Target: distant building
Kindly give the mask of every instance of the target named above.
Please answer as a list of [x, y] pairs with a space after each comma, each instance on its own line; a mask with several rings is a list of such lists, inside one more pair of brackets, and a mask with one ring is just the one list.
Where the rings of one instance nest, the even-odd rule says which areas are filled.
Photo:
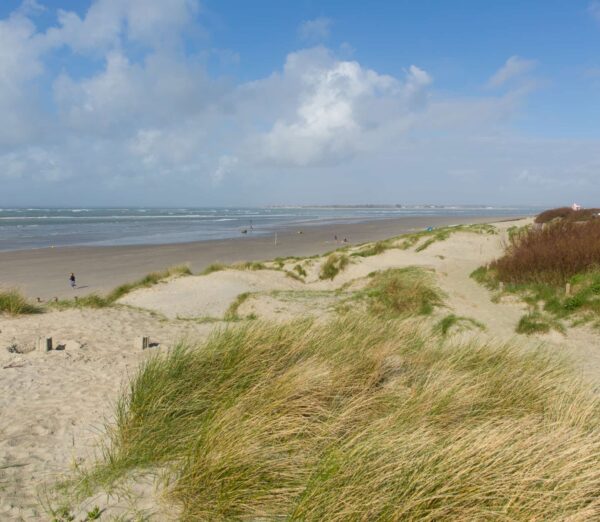
[[572, 208], [571, 206], [572, 210], [576, 211], [580, 211], [582, 209], [581, 205], [576, 204], [578, 203], [573, 203]]

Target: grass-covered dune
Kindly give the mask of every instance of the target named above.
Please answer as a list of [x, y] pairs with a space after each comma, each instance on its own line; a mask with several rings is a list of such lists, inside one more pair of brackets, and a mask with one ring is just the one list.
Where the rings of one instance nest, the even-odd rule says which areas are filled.
[[275, 520], [592, 520], [600, 517], [600, 407], [597, 396], [576, 380], [562, 361], [538, 352], [525, 352], [516, 348], [471, 344], [450, 347], [413, 320], [385, 320], [372, 314], [348, 314], [326, 325], [304, 321], [275, 326], [256, 321], [216, 331], [205, 343], [197, 346], [181, 345], [165, 355], [157, 355], [143, 365], [120, 400], [104, 458], [78, 482], [78, 493], [84, 496], [134, 478], [137, 471], [166, 473], [165, 498], [186, 521]]
[[121, 298], [129, 293], [142, 288], [148, 288], [173, 277], [192, 275], [190, 268], [186, 265], [172, 266], [160, 272], [153, 272], [136, 281], [119, 286], [106, 295], [91, 294], [73, 299], [66, 299], [55, 301], [51, 301], [43, 305], [34, 305], [16, 289], [0, 290], [0, 314], [4, 313], [13, 316], [42, 313], [50, 309], [62, 310], [72, 308], [104, 308], [114, 305]]
[[503, 256], [476, 270], [472, 275], [477, 280], [492, 289], [500, 289], [500, 282], [504, 283], [504, 292], [518, 294], [530, 307], [529, 313], [523, 317], [517, 328], [518, 333], [545, 333], [553, 329], [565, 332], [561, 319], [571, 319], [574, 325], [592, 321], [595, 326], [600, 327], [600, 219], [595, 212], [573, 211], [567, 208], [550, 210], [539, 215], [536, 220], [546, 224], [542, 227], [526, 227], [509, 232], [509, 242]]
[[595, 208], [575, 210], [570, 207], [559, 207], [561, 208], [550, 209], [543, 212], [536, 216], [535, 223], [544, 224], [554, 221], [581, 222], [597, 219], [600, 213], [600, 209]]
[[499, 278], [504, 282], [519, 283], [527, 282], [563, 285], [574, 275], [600, 266], [600, 218], [594, 220], [576, 223], [572, 222], [561, 222], [549, 225], [542, 229], [531, 229], [515, 236], [505, 255], [491, 264], [490, 268], [496, 271]]

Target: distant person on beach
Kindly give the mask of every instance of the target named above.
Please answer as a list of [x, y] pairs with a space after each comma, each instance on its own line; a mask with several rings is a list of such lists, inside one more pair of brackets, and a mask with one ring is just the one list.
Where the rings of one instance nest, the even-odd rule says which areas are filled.
[[334, 235], [334, 239], [337, 244], [338, 241], [338, 236], [336, 235]]
[[76, 288], [76, 278], [74, 274], [75, 273], [71, 273], [69, 278], [70, 284], [72, 288]]
[[346, 243], [348, 243], [348, 239], [346, 238], [344, 238], [343, 242]]

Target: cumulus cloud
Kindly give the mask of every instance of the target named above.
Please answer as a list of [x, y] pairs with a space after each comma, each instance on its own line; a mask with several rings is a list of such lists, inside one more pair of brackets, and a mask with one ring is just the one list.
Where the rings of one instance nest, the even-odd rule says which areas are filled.
[[383, 127], [390, 125], [397, 126], [414, 111], [419, 110], [426, 97], [425, 91], [432, 78], [424, 71], [412, 65], [403, 80], [362, 67], [358, 62], [338, 60], [330, 51], [323, 48], [316, 48], [289, 54], [281, 75], [255, 84], [255, 89], [270, 91], [273, 83], [283, 86], [294, 86], [286, 91], [295, 93], [292, 99], [285, 100], [285, 106], [294, 108], [293, 112], [278, 116], [269, 131], [253, 137], [251, 145], [252, 160], [257, 163], [275, 164], [281, 166], [300, 167], [337, 164], [372, 146], [371, 137]]
[[298, 33], [301, 39], [310, 43], [320, 42], [326, 40], [330, 34], [332, 23], [331, 19], [324, 17], [319, 17], [314, 19], [303, 21], [298, 28]]
[[494, 88], [502, 86], [510, 80], [514, 78], [519, 77], [532, 70], [536, 65], [536, 61], [522, 58], [518, 56], [511, 56], [505, 63], [488, 81], [488, 86]]

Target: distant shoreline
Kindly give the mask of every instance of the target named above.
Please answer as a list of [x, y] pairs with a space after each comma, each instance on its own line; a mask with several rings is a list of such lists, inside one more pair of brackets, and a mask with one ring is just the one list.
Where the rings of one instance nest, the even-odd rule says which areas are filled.
[[411, 217], [423, 217], [438, 216], [453, 219], [460, 217], [479, 217], [523, 215], [540, 213], [535, 208], [473, 207], [423, 205], [418, 207], [371, 205], [360, 205], [277, 207], [252, 208], [248, 207], [165, 208], [159, 209], [144, 208], [124, 209], [105, 208], [51, 209], [0, 209], [0, 252], [81, 246], [90, 247], [158, 245], [238, 238], [242, 230], [252, 231], [254, 235], [269, 235], [280, 229], [334, 225], [345, 222], [353, 224], [373, 220], [384, 220]]
[[[218, 262], [227, 263], [272, 259], [278, 257], [315, 255], [336, 249], [342, 244], [334, 241], [335, 235], [341, 243], [345, 237], [352, 244], [375, 241], [429, 227], [439, 227], [459, 224], [488, 223], [518, 219], [525, 216], [521, 215], [509, 216], [504, 214], [497, 216], [425, 216], [370, 220], [351, 223], [342, 222], [333, 224], [306, 226], [299, 235], [297, 225], [275, 229], [269, 235], [246, 235], [235, 238], [155, 245], [109, 246], [72, 246], [0, 252], [0, 287], [18, 288], [30, 297], [46, 299], [107, 292], [119, 285], [172, 265], [188, 263], [194, 272], [199, 272], [212, 263]], [[67, 278], [72, 271], [76, 274], [80, 288], [74, 291], [69, 288]]]

